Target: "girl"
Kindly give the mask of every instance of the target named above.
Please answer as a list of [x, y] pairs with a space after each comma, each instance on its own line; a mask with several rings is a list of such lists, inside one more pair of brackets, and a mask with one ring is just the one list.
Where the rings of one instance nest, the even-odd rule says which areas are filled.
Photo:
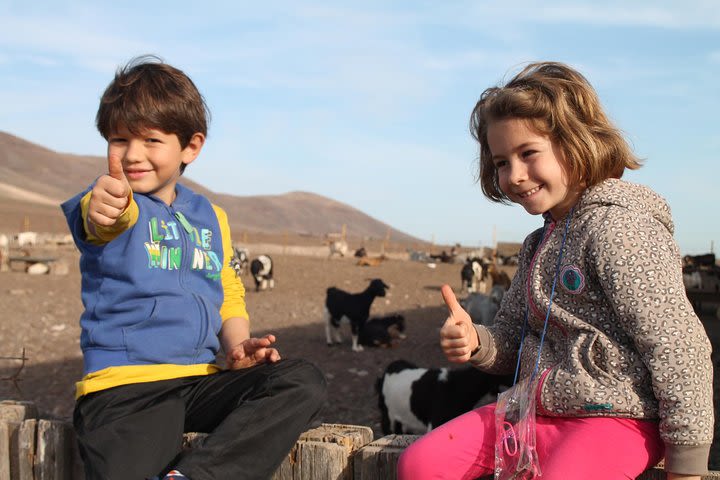
[[[493, 201], [519, 203], [529, 214], [543, 214], [545, 226], [527, 236], [520, 254], [518, 269], [492, 327], [474, 325], [447, 285], [441, 290], [450, 315], [441, 330], [441, 346], [449, 362], [470, 364], [497, 375], [516, 371], [517, 381], [536, 377], [536, 388], [529, 397], [536, 410], [536, 447], [543, 480], [634, 478], [664, 457], [668, 479], [699, 479], [706, 470], [713, 429], [711, 346], [703, 327], [686, 298], [682, 282], [680, 256], [673, 238], [673, 225], [668, 204], [649, 188], [619, 180], [625, 170], [641, 167], [620, 132], [608, 120], [591, 85], [581, 74], [562, 63], [530, 63], [504, 86], [486, 89], [472, 112], [471, 131], [480, 146], [479, 179], [484, 194]], [[495, 404], [474, 410], [439, 427], [412, 444], [398, 460], [399, 479], [470, 479], [492, 474], [495, 466]]]

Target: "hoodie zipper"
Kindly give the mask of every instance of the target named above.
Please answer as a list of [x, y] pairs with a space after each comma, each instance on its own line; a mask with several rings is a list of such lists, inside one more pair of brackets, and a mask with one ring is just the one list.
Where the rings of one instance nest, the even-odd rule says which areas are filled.
[[181, 269], [180, 275], [178, 276], [180, 287], [190, 295], [191, 295], [198, 307], [200, 315], [198, 330], [198, 335], [195, 346], [195, 350], [193, 353], [193, 361], [197, 358], [202, 340], [205, 337], [207, 328], [209, 328], [209, 314], [205, 304], [193, 290], [189, 288], [186, 279], [188, 272], [192, 270], [194, 245], [190, 240], [191, 236], [197, 231], [187, 219], [182, 212], [169, 205], [173, 217], [177, 219], [185, 233], [181, 235], [182, 237], [182, 247], [187, 261], [182, 264], [187, 266]]
[[[544, 315], [539, 309], [533, 300], [532, 293], [532, 276], [541, 248], [545, 246], [549, 239], [557, 224], [558, 223], [553, 221], [549, 225], [541, 242], [535, 250], [533, 257], [532, 257], [526, 280], [526, 297], [534, 316], [538, 319], [542, 319]], [[567, 330], [551, 317], [547, 320], [551, 325], [558, 329], [563, 335], [567, 337]]]

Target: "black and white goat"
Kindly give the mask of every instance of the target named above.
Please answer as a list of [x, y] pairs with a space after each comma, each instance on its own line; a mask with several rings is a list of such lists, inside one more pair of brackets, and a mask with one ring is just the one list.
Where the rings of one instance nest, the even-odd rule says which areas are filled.
[[364, 350], [358, 341], [359, 334], [365, 325], [369, 317], [370, 309], [372, 303], [376, 297], [384, 297], [389, 286], [380, 279], [373, 279], [363, 292], [352, 294], [334, 287], [327, 288], [325, 301], [326, 313], [326, 337], [328, 345], [342, 342], [340, 330], [341, 320], [349, 321], [352, 335], [352, 350], [357, 352]]
[[461, 270], [461, 275], [462, 291], [470, 293], [477, 292], [485, 290], [485, 280], [487, 273], [482, 262], [479, 258], [472, 257], [467, 259]]
[[230, 266], [235, 270], [237, 276], [240, 277], [244, 275], [247, 272], [249, 264], [249, 250], [246, 248], [241, 248], [233, 246], [233, 250], [234, 254], [230, 262]]
[[256, 285], [256, 291], [274, 288], [273, 267], [273, 262], [270, 256], [263, 254], [252, 260], [250, 266], [250, 270]]
[[511, 386], [513, 379], [512, 375], [499, 376], [486, 373], [472, 367], [464, 367], [455, 369], [419, 368], [406, 360], [397, 360], [388, 365], [384, 373], [376, 382], [376, 388], [381, 416], [381, 427], [384, 434], [423, 434], [456, 417], [473, 409], [496, 400], [498, 394]]
[[405, 332], [405, 319], [403, 315], [396, 314], [387, 316], [370, 318], [359, 332], [359, 344], [364, 346], [392, 348], [398, 341], [406, 338]]

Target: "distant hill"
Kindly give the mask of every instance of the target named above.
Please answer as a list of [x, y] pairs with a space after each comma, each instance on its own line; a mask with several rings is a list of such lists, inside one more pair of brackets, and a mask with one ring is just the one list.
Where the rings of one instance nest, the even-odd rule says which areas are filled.
[[[64, 200], [83, 189], [105, 170], [106, 162], [103, 157], [59, 153], [4, 132], [0, 131], [0, 231], [12, 232], [20, 230], [28, 220], [33, 231], [63, 232], [67, 230], [59, 205]], [[375, 239], [382, 239], [389, 235], [392, 242], [409, 243], [426, 243], [421, 240], [398, 230], [350, 206], [319, 195], [307, 192], [292, 192], [281, 195], [239, 196], [216, 193], [184, 176], [181, 182], [225, 209], [234, 233], [243, 232], [273, 234], [295, 234], [311, 236], [322, 236], [329, 233], [339, 233], [345, 224], [348, 237]]]

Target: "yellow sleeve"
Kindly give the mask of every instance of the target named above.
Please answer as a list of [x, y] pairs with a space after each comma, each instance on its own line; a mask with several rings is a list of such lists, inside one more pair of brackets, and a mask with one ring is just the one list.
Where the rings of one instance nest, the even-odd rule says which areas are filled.
[[108, 243], [127, 230], [133, 227], [137, 221], [139, 216], [139, 211], [138, 206], [133, 197], [132, 190], [130, 194], [127, 207], [121, 214], [114, 225], [108, 227], [96, 225], [88, 220], [89, 203], [93, 191], [89, 191], [82, 198], [80, 202], [84, 229], [88, 243], [95, 245], [103, 245]]
[[220, 314], [223, 321], [233, 317], [238, 317], [249, 319], [244, 298], [245, 290], [242, 281], [230, 264], [232, 258], [233, 252], [230, 230], [226, 214], [223, 209], [215, 205], [213, 205], [220, 226], [223, 250], [223, 266], [221, 272], [221, 279], [224, 295], [224, 301], [220, 310]]

